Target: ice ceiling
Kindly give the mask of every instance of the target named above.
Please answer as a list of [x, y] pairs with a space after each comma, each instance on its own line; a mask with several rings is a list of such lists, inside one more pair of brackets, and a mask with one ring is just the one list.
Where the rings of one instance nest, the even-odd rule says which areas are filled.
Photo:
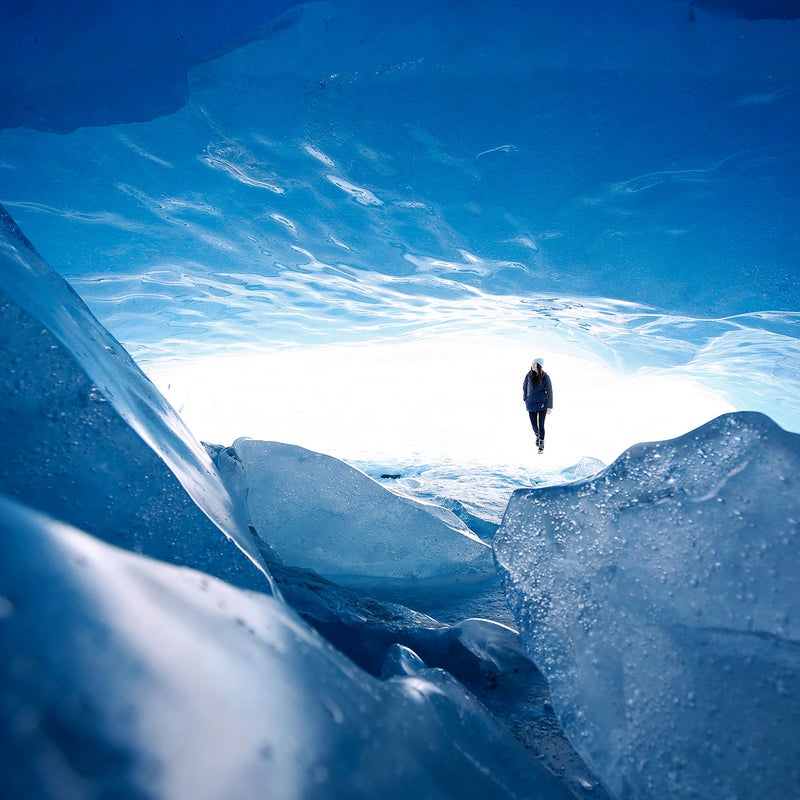
[[489, 3], [262, 2], [204, 3], [201, 13], [190, 3], [81, 3], [64, 15], [61, 5], [15, 1], [0, 10], [0, 200], [49, 263], [71, 282], [100, 320], [144, 366], [270, 348], [413, 340], [441, 336], [495, 337], [524, 344], [524, 359], [543, 351], [611, 365], [620, 371], [671, 370], [724, 393], [735, 407], [765, 411], [786, 428], [800, 430], [799, 334], [800, 104], [799, 3], [739, 0]]

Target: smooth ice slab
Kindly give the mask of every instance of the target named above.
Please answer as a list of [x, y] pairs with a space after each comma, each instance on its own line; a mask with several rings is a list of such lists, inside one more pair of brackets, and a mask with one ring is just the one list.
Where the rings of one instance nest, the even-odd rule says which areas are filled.
[[743, 413], [723, 416], [676, 440], [635, 446], [597, 477], [579, 484], [515, 492], [495, 541], [496, 559], [527, 650], [548, 678], [559, 717], [573, 744], [617, 796], [631, 798], [791, 797], [800, 794], [800, 741], [796, 735], [800, 709], [800, 490], [800, 436], [783, 431], [763, 415]]
[[0, 205], [0, 438], [9, 448], [0, 472], [0, 491], [115, 544], [164, 560], [192, 566], [247, 587], [269, 591], [270, 582], [261, 554], [202, 447], [124, 349], [95, 318], [70, 286], [46, 264]]
[[228, 488], [246, 507], [252, 525], [282, 563], [307, 568], [336, 580], [384, 577], [404, 580], [430, 578], [455, 573], [464, 574], [492, 568], [490, 547], [469, 530], [455, 514], [443, 508], [397, 496], [360, 471], [335, 458], [293, 445], [239, 438], [231, 448], [216, 448], [215, 461]]
[[120, 550], [0, 496], [0, 768], [4, 797], [62, 800], [68, 797], [156, 797], [165, 800], [221, 800], [252, 797], [311, 798], [567, 798], [572, 796], [456, 681], [440, 670], [425, 670], [419, 660], [409, 674], [382, 681], [358, 669], [275, 598], [241, 590], [197, 572], [168, 565]]

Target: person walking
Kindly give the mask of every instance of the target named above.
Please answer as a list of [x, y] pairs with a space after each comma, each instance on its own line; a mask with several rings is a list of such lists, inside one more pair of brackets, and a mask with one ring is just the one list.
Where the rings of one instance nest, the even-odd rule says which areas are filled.
[[545, 438], [545, 418], [553, 409], [553, 396], [552, 383], [550, 377], [543, 369], [543, 358], [537, 357], [533, 362], [529, 371], [525, 377], [523, 385], [523, 397], [530, 419], [533, 430], [536, 437], [536, 444], [539, 454], [543, 453]]

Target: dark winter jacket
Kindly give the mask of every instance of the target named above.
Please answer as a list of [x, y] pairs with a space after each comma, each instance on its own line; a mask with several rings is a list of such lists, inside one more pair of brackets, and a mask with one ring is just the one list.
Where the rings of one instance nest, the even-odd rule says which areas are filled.
[[526, 407], [529, 412], [553, 408], [553, 394], [551, 381], [548, 374], [544, 371], [542, 383], [537, 386], [534, 383], [529, 371], [525, 377], [523, 388], [523, 397]]

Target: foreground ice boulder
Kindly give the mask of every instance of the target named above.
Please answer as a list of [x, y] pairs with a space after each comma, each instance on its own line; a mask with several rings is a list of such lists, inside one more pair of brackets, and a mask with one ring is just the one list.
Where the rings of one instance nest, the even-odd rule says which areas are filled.
[[579, 484], [515, 492], [495, 541], [496, 557], [525, 646], [548, 679], [557, 712], [572, 743], [616, 796], [623, 798], [770, 798], [800, 796], [800, 533], [800, 436], [783, 431], [761, 414], [744, 413], [723, 416], [676, 440], [635, 446], [597, 477]]
[[271, 590], [263, 554], [221, 482], [206, 453], [120, 344], [102, 327], [71, 288], [42, 259], [0, 205], [0, 437], [6, 450], [0, 470], [0, 491], [115, 544], [167, 561], [192, 566], [246, 587]]
[[491, 550], [450, 511], [395, 495], [361, 472], [335, 458], [292, 445], [241, 438], [230, 448], [215, 448], [215, 461], [227, 486], [246, 508], [252, 525], [284, 564], [308, 568], [326, 577], [351, 584], [365, 578], [420, 579], [457, 574], [462, 578], [473, 572], [491, 568]]
[[10, 798], [139, 797], [165, 800], [247, 798], [566, 798], [573, 796], [456, 682], [441, 670], [429, 669], [409, 650], [391, 652], [382, 681], [357, 668], [274, 597], [240, 590], [196, 571], [178, 568], [117, 549], [0, 496], [0, 795]]

